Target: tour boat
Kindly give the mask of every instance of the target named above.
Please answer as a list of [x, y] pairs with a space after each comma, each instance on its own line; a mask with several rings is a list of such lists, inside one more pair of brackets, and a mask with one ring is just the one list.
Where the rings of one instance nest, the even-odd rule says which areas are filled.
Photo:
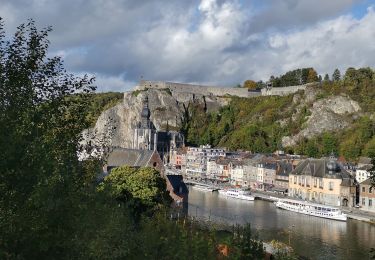
[[301, 201], [289, 199], [279, 199], [275, 203], [277, 207], [282, 209], [289, 210], [295, 212], [304, 214], [318, 217], [331, 219], [343, 221], [347, 221], [347, 215], [343, 213], [337, 208], [324, 205], [320, 204], [316, 204], [305, 201]]
[[251, 197], [251, 193], [248, 191], [240, 189], [230, 189], [226, 190], [219, 190], [219, 194], [225, 195], [228, 197], [244, 200], [250, 201], [254, 201], [255, 199], [252, 195]]
[[196, 185], [192, 186], [193, 188], [201, 191], [208, 192], [212, 192], [213, 190], [213, 189], [207, 186], [199, 185]]

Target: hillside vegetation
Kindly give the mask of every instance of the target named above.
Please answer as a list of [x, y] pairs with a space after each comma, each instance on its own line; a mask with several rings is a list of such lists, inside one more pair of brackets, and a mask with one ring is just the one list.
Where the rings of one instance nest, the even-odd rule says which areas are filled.
[[[281, 143], [282, 137], [296, 134], [303, 129], [310, 113], [311, 103], [305, 102], [304, 98], [298, 103], [293, 102], [293, 96], [303, 94], [299, 93], [283, 97], [274, 96], [251, 98], [233, 98], [229, 105], [222, 108], [217, 112], [206, 114], [203, 107], [196, 103], [190, 111], [189, 120], [184, 124], [183, 129], [186, 135], [188, 144], [192, 145], [211, 144], [215, 146], [222, 146], [232, 149], [244, 149], [256, 152], [271, 152], [282, 148]], [[313, 138], [301, 138], [295, 146], [285, 148], [291, 152], [317, 157], [334, 152], [339, 155], [344, 155], [347, 159], [354, 160], [360, 156], [375, 156], [375, 72], [369, 68], [363, 68], [359, 69], [349, 68], [343, 77], [336, 70], [331, 81], [326, 74], [325, 79], [315, 86], [317, 92], [316, 96], [317, 100], [339, 95], [344, 95], [359, 103], [362, 112], [351, 119], [351, 125], [343, 130], [323, 133]], [[282, 125], [282, 121], [287, 122]], [[286, 78], [282, 76], [278, 78]]]
[[88, 108], [87, 120], [89, 121], [91, 126], [95, 125], [96, 122], [98, 117], [99, 117], [102, 112], [116, 105], [122, 101], [123, 99], [123, 93], [115, 92], [109, 92], [105, 93], [92, 93], [88, 94], [89, 105]]

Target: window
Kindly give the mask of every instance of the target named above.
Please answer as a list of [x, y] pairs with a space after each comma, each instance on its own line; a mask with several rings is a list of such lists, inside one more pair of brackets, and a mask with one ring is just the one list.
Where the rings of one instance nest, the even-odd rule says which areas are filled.
[[319, 179], [319, 188], [323, 188], [323, 180], [321, 179]]
[[365, 202], [365, 198], [362, 198], [362, 205], [363, 205], [367, 204]]
[[369, 187], [369, 193], [372, 193], [373, 191], [373, 187]]
[[297, 176], [294, 176], [294, 184], [298, 183], [297, 182]]
[[333, 182], [329, 182], [329, 190], [333, 190], [334, 186], [334, 183]]
[[317, 178], [314, 178], [314, 187], [317, 187]]
[[371, 207], [372, 207], [372, 199], [369, 199], [368, 202], [368, 206]]
[[362, 187], [362, 192], [365, 193], [365, 187]]

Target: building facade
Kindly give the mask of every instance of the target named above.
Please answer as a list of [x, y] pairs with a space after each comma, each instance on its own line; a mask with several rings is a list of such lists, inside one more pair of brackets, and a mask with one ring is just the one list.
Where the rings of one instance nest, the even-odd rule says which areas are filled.
[[372, 179], [368, 179], [360, 183], [360, 195], [359, 204], [361, 208], [361, 210], [367, 211], [375, 213], [375, 187], [372, 187], [371, 180]]
[[356, 169], [355, 174], [357, 182], [361, 183], [366, 180], [370, 177], [370, 171], [372, 167], [372, 165], [364, 165], [359, 168]]
[[209, 145], [204, 146], [196, 147], [188, 147], [186, 154], [186, 176], [191, 179], [197, 179], [195, 180], [203, 179], [207, 178], [207, 163], [211, 160], [215, 158], [221, 157], [225, 157], [225, 149], [213, 148]]
[[289, 196], [314, 202], [332, 206], [338, 206], [351, 207], [355, 206], [356, 200], [356, 191], [357, 187], [355, 179], [344, 169], [340, 166], [334, 157], [318, 159], [307, 159], [298, 164], [298, 166], [289, 174]]

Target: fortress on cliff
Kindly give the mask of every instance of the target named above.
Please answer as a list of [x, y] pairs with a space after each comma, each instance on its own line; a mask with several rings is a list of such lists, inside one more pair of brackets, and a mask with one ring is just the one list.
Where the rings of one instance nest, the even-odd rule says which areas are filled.
[[260, 90], [250, 90], [245, 88], [227, 87], [208, 86], [188, 84], [160, 81], [141, 80], [139, 84], [136, 88], [136, 90], [155, 89], [169, 89], [171, 92], [176, 94], [180, 93], [199, 94], [205, 96], [226, 96], [251, 97], [264, 96], [275, 95], [282, 96], [292, 94], [300, 90], [304, 90], [310, 85], [315, 83], [294, 86], [282, 87], [273, 88], [269, 86]]

